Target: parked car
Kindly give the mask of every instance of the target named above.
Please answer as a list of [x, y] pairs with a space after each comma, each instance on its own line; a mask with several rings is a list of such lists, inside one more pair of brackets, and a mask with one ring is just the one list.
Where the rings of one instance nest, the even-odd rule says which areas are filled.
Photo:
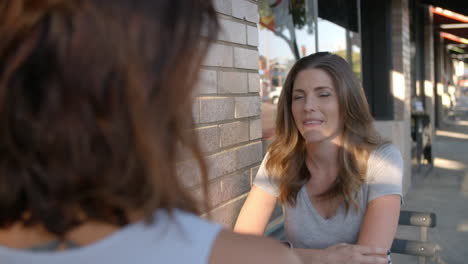
[[281, 86], [277, 86], [272, 89], [269, 94], [269, 97], [272, 103], [276, 105], [278, 103], [279, 99], [282, 89], [282, 87]]

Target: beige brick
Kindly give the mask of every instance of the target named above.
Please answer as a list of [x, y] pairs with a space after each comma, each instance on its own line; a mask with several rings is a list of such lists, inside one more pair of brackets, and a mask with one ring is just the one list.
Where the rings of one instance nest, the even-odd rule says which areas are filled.
[[199, 76], [199, 80], [197, 85], [197, 89], [200, 94], [213, 94], [217, 93], [217, 75], [216, 71], [212, 70], [200, 70]]
[[238, 215], [245, 201], [246, 197], [247, 196], [242, 196], [237, 199], [230, 202], [212, 211], [209, 219], [215, 222], [219, 223], [223, 225], [228, 229], [232, 229], [233, 228]]
[[232, 16], [252, 22], [257, 23], [259, 22], [258, 5], [247, 1], [245, 0], [233, 0], [232, 3]]
[[234, 99], [226, 97], [200, 97], [200, 122], [204, 123], [207, 122], [213, 122], [222, 120], [233, 119], [234, 117]]
[[[236, 97], [235, 100], [235, 118], [240, 118], [247, 117], [256, 116], [260, 115], [260, 109], [261, 105], [260, 98], [259, 96], [255, 96], [251, 97]], [[201, 116], [201, 119], [203, 119], [203, 116]], [[202, 110], [203, 112], [203, 107]]]
[[258, 39], [259, 35], [257, 27], [249, 26], [247, 26], [247, 44], [253, 46], [258, 46]]
[[233, 54], [232, 47], [230, 46], [219, 44], [212, 44], [208, 53], [202, 65], [207, 66], [213, 66], [232, 67], [233, 65]]
[[206, 157], [206, 162], [208, 166], [209, 172], [209, 178], [212, 179], [218, 178], [218, 177], [232, 173], [238, 170], [249, 166], [256, 163], [260, 162], [262, 158], [262, 144], [260, 141], [253, 143], [235, 148], [231, 149], [218, 153]]
[[237, 169], [240, 169], [251, 165], [257, 163], [261, 161], [263, 157], [262, 148], [262, 144], [260, 141], [253, 143], [243, 146], [237, 149], [236, 153]]
[[193, 100], [192, 111], [193, 120], [195, 124], [198, 123], [199, 123], [200, 117], [199, 119], [200, 113], [199, 109], [200, 107], [200, 103], [198, 99], [197, 98]]
[[258, 51], [254, 50], [236, 47], [234, 47], [234, 67], [238, 68], [249, 69], [258, 69], [258, 57], [259, 59]]
[[219, 71], [218, 74], [219, 93], [222, 94], [230, 94], [247, 93], [247, 88], [248, 84], [247, 79], [247, 73], [243, 72], [229, 72]]
[[221, 28], [219, 34], [219, 40], [220, 40], [241, 44], [245, 44], [247, 43], [246, 38], [246, 25], [234, 21], [223, 19], [219, 20]]
[[240, 122], [236, 122], [220, 125], [220, 139], [221, 147], [224, 147], [243, 142], [248, 141], [249, 141], [249, 125], [248, 121], [242, 121]]
[[249, 92], [259, 92], [260, 90], [260, 81], [259, 74], [257, 73], [248, 73], [248, 78]]
[[237, 167], [236, 149], [232, 149], [230, 150], [224, 151], [210, 156], [206, 158], [209, 171], [209, 178], [212, 179], [228, 174], [232, 173], [236, 171], [238, 166]]
[[[214, 6], [216, 11], [227, 15], [231, 15], [232, 13], [232, 0], [214, 0]], [[236, 1], [238, 0], [233, 0]]]
[[250, 127], [249, 129], [250, 133], [249, 139], [251, 140], [258, 139], [262, 137], [262, 120], [260, 119], [256, 119], [254, 120], [250, 120]]
[[250, 169], [240, 173], [235, 173], [224, 177], [210, 184], [209, 189], [209, 199], [212, 206], [215, 207], [219, 206], [219, 205], [235, 198], [249, 191], [250, 189]]
[[219, 148], [220, 136], [220, 132], [218, 126], [214, 125], [216, 126], [203, 127], [196, 130], [198, 134], [200, 142], [201, 149], [205, 152], [211, 152], [216, 150]]

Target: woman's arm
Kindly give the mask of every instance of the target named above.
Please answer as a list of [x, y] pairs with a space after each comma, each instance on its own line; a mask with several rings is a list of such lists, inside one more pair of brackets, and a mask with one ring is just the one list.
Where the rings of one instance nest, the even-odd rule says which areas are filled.
[[370, 202], [367, 207], [367, 211], [366, 211], [359, 235], [357, 244], [359, 245], [372, 246], [384, 248], [390, 248], [395, 235], [398, 224], [399, 215], [400, 211], [401, 199], [399, 195], [386, 195], [375, 199]]
[[[344, 263], [363, 264], [368, 264], [387, 263], [386, 252], [388, 247], [369, 246], [361, 245], [338, 244], [325, 249], [293, 249], [296, 254], [301, 258], [304, 263], [329, 264], [340, 264]], [[245, 202], [242, 208], [235, 225], [234, 230], [236, 232], [250, 234], [263, 235], [263, 234], [276, 204], [277, 198], [271, 195], [254, 185]], [[376, 198], [372, 203], [381, 198]]]
[[383, 263], [387, 263], [386, 251], [390, 248], [395, 235], [398, 223], [400, 208], [400, 195], [386, 195], [372, 200], [368, 205], [363, 221], [356, 245], [342, 244], [335, 245], [323, 250], [311, 249], [296, 249], [295, 252], [303, 259], [304, 263], [328, 263], [332, 264], [345, 263], [368, 264]]
[[322, 250], [312, 249], [295, 249], [296, 253], [303, 259], [304, 263], [328, 263], [332, 264], [345, 263], [365, 264], [386, 263], [388, 262], [386, 252], [391, 246], [397, 228], [401, 201], [399, 195], [385, 195], [373, 200], [368, 204], [356, 245], [342, 244], [335, 245]]
[[385, 249], [373, 247], [341, 243], [324, 249], [294, 249], [295, 253], [301, 258], [304, 263], [309, 264], [341, 264], [345, 263], [350, 264], [387, 264], [388, 262], [386, 255], [387, 250]]
[[367, 209], [362, 222], [357, 244], [361, 245], [382, 247], [389, 249], [391, 246], [397, 229], [401, 203], [402, 183], [404, 163], [400, 152], [394, 145], [390, 144], [380, 147], [371, 154], [368, 163], [369, 184]]
[[264, 232], [276, 204], [277, 198], [257, 187], [254, 184], [240, 212], [235, 225], [234, 230], [235, 232], [249, 234], [263, 235]]

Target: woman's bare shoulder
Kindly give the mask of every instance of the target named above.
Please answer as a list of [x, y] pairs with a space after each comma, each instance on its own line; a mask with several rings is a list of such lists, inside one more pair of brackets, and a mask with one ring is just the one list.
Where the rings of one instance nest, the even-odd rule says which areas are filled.
[[282, 245], [278, 242], [268, 238], [250, 235], [243, 235], [224, 230], [222, 230], [215, 241], [211, 254], [209, 264], [236, 264], [240, 263], [249, 264], [260, 263], [279, 264], [284, 263], [291, 264], [302, 263], [299, 258], [299, 257], [294, 254], [293, 251]]

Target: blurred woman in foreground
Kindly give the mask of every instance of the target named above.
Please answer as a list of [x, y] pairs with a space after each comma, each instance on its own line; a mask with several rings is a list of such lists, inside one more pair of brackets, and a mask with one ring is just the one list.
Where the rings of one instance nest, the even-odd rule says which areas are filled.
[[203, 177], [202, 184], [206, 194], [206, 170], [193, 132], [190, 96], [198, 74], [198, 67], [218, 29], [215, 12], [210, 1], [204, 0], [28, 0], [3, 0], [0, 6], [0, 263], [278, 263], [297, 263], [297, 258], [285, 248], [272, 241], [251, 236], [242, 236], [223, 230], [220, 226], [198, 218], [199, 208], [178, 180], [175, 165], [182, 149], [190, 151], [199, 162]]

